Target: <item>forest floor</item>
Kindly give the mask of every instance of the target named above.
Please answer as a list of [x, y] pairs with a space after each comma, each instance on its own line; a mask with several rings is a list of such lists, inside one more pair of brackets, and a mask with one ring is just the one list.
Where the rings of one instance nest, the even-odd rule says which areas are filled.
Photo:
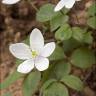
[[[41, 25], [40, 23], [36, 21], [35, 17], [36, 15], [36, 11], [32, 6], [30, 3], [26, 2], [28, 0], [22, 0], [21, 2], [15, 5], [10, 6], [2, 5], [4, 4], [0, 3], [0, 82], [3, 82], [9, 74], [11, 74], [14, 70], [16, 68], [15, 63], [15, 58], [10, 54], [9, 49], [9, 44], [19, 42], [23, 40], [28, 36], [32, 29], [36, 27], [40, 29], [42, 29]], [[91, 5], [93, 1], [91, 0], [82, 0], [82, 1], [76, 4], [77, 5], [73, 7], [71, 12], [70, 13], [70, 23], [73, 25], [80, 25], [84, 26], [86, 23], [86, 9]], [[81, 74], [86, 76], [86, 78], [85, 82], [86, 86], [83, 93], [71, 92], [73, 93], [69, 96], [96, 96], [96, 66], [94, 65], [91, 69], [86, 71], [85, 74]], [[9, 91], [12, 92], [12, 96], [23, 96], [22, 93], [21, 88], [22, 90], [22, 79], [20, 79], [6, 89], [2, 90], [0, 90], [0, 96], [3, 96], [3, 94]], [[57, 1], [55, 0], [33, 0], [34, 4], [39, 8], [41, 5], [46, 4], [46, 3], [51, 1], [53, 3]], [[93, 31], [94, 42], [93, 47], [94, 48], [96, 48], [96, 31]], [[78, 17], [79, 23], [75, 18], [74, 13], [76, 13]], [[79, 74], [79, 71], [77, 70], [75, 70], [77, 75], [78, 72]]]

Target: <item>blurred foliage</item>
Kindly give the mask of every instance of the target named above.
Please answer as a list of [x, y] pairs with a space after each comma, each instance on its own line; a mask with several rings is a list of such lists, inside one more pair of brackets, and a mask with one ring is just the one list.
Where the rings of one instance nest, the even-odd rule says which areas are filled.
[[2, 96], [12, 96], [11, 93], [7, 92], [9, 93], [6, 93]]
[[96, 3], [95, 3], [92, 5], [91, 6], [88, 10], [88, 18], [87, 23], [91, 28], [96, 29]]

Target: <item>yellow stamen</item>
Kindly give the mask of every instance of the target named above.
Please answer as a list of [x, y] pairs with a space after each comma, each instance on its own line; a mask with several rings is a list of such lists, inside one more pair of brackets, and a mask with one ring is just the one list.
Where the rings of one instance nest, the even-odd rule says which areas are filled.
[[38, 55], [36, 51], [32, 51], [32, 57], [34, 58]]

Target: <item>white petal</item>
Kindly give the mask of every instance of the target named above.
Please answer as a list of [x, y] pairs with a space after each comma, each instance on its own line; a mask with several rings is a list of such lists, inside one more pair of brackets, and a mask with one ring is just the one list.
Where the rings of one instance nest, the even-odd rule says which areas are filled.
[[17, 71], [21, 73], [29, 73], [34, 67], [34, 61], [31, 59], [24, 61], [23, 63], [18, 66]]
[[43, 57], [40, 57], [36, 59], [35, 62], [35, 66], [39, 71], [43, 71], [47, 69], [49, 66], [49, 60], [48, 59]]
[[49, 43], [47, 43], [42, 50], [40, 54], [40, 56], [47, 57], [51, 55], [55, 49], [55, 43], [53, 42]]
[[75, 3], [75, 0], [66, 0], [68, 1], [64, 0], [67, 1], [65, 3], [65, 7], [69, 9], [72, 8]]
[[80, 0], [74, 0], [77, 1], [82, 1]]
[[2, 0], [2, 3], [5, 4], [14, 4], [20, 1], [21, 0]]
[[60, 11], [65, 5], [65, 1], [67, 0], [60, 0], [58, 4], [56, 6], [54, 10], [55, 12]]
[[33, 29], [31, 34], [30, 35], [30, 45], [32, 50], [36, 50], [39, 51], [43, 48], [44, 44], [44, 39], [42, 34], [40, 30], [36, 28], [34, 29]]
[[29, 46], [23, 43], [18, 43], [14, 44], [11, 44], [9, 47], [10, 52], [17, 58], [25, 60], [28, 59], [32, 58], [31, 51], [29, 48]]

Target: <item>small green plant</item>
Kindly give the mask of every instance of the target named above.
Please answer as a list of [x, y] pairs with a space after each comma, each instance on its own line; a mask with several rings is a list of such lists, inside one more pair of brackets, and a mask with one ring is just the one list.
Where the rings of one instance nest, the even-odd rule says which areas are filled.
[[[88, 21], [87, 24], [89, 25], [84, 28], [82, 28], [77, 26], [71, 27], [69, 23], [68, 24], [69, 17], [68, 12], [69, 14], [69, 10], [64, 8], [60, 11], [56, 12], [54, 10], [55, 5], [49, 3], [42, 6], [41, 6], [36, 15], [36, 20], [42, 23], [42, 24], [45, 29], [46, 26], [46, 30], [44, 30], [45, 35], [48, 29], [50, 32], [50, 33], [54, 34], [53, 37], [55, 39], [51, 39], [56, 43], [56, 47], [55, 50], [51, 56], [47, 58], [50, 60], [50, 65], [48, 69], [42, 72], [35, 70], [37, 69], [32, 70], [29, 74], [22, 74], [16, 71], [13, 72], [5, 81], [0, 84], [0, 89], [2, 89], [6, 88], [17, 80], [21, 78], [24, 78], [22, 90], [23, 90], [23, 96], [33, 96], [37, 90], [38, 92], [39, 90], [39, 96], [69, 96], [69, 88], [70, 88], [77, 91], [82, 91], [84, 87], [83, 81], [77, 76], [72, 73], [72, 66], [85, 70], [89, 68], [94, 64], [96, 63], [96, 58], [94, 53], [92, 49], [91, 51], [90, 45], [91, 46], [93, 42], [93, 38], [91, 34], [91, 31], [87, 30], [91, 27], [93, 31], [96, 27], [96, 22], [94, 22], [96, 15], [96, 11], [94, 10], [96, 5], [94, 3], [88, 10]], [[17, 59], [16, 62], [17, 66], [24, 61]], [[24, 42], [24, 43], [29, 44], [29, 36]], [[10, 95], [4, 95], [7, 96], [12, 96]], [[91, 19], [91, 23], [90, 21]]]

